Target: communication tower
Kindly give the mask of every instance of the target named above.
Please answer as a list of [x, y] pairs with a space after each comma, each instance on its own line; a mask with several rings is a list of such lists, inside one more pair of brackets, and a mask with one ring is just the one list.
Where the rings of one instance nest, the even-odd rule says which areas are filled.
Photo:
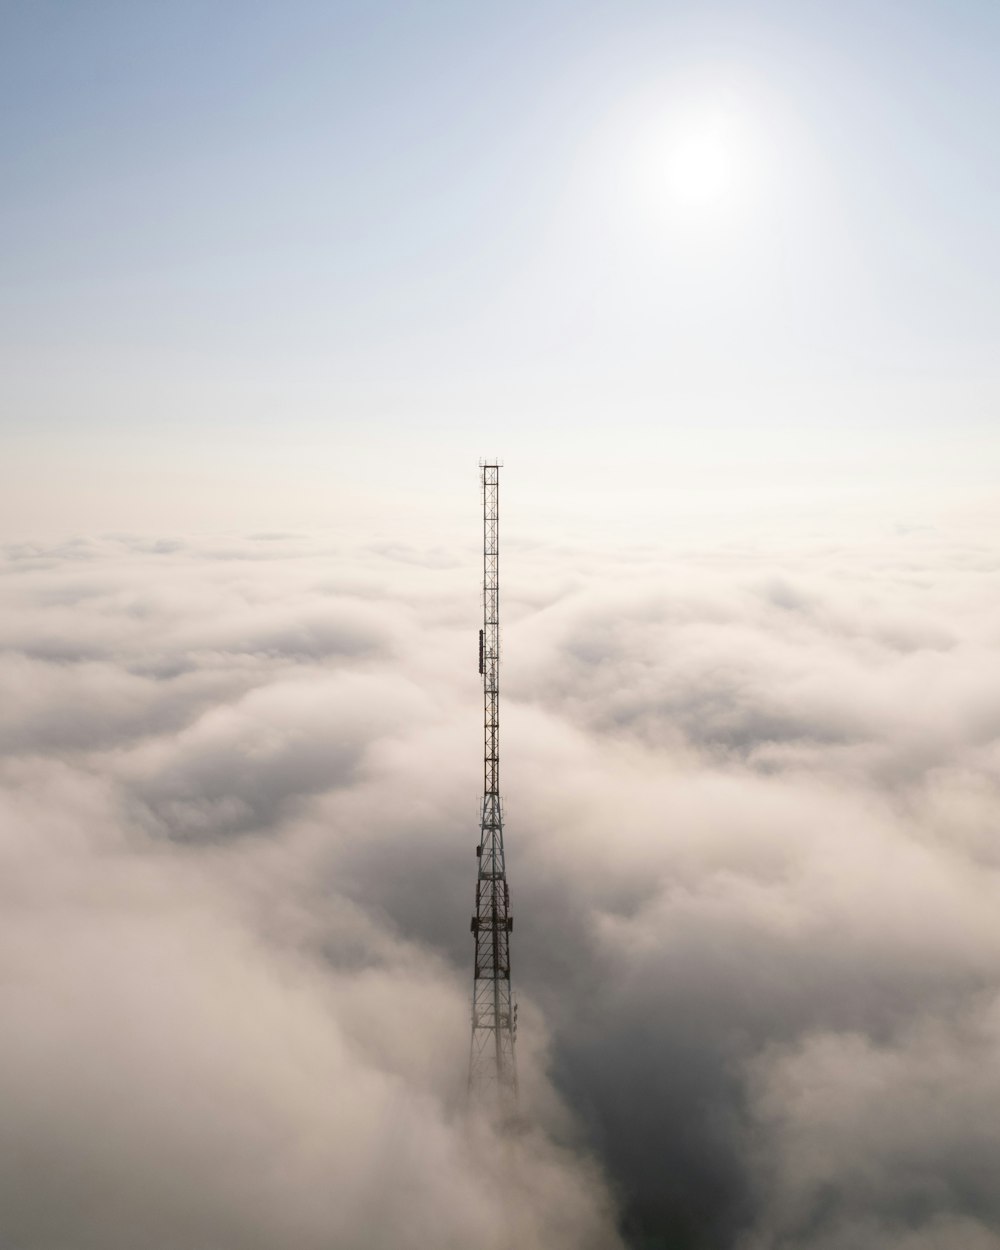
[[509, 1121], [516, 1113], [517, 1081], [515, 1057], [516, 1009], [511, 992], [510, 963], [510, 938], [512, 921], [505, 865], [502, 810], [499, 788], [499, 569], [498, 557], [499, 461], [480, 463], [483, 506], [483, 625], [479, 637], [479, 671], [483, 678], [484, 706], [484, 789], [481, 818], [476, 891], [476, 913], [470, 922], [475, 944], [471, 1047], [468, 1085], [470, 1100], [503, 1121]]

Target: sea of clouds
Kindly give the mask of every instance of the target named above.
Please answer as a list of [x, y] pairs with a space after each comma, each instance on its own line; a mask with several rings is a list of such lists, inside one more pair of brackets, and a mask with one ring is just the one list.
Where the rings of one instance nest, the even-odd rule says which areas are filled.
[[525, 1128], [512, 1143], [464, 1117], [481, 747], [476, 549], [265, 533], [216, 542], [111, 536], [5, 549], [0, 651], [0, 1243], [19, 1250], [330, 1250], [675, 1248], [685, 1250], [999, 1250], [1000, 1223], [1000, 548], [930, 530], [886, 530], [857, 543], [793, 541], [597, 551], [511, 541], [504, 546], [503, 773]]

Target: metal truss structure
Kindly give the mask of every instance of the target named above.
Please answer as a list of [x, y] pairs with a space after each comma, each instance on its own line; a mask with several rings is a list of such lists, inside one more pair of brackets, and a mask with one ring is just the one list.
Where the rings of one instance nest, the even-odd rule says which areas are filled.
[[512, 921], [505, 865], [502, 810], [499, 788], [499, 566], [498, 554], [499, 462], [481, 463], [484, 534], [484, 617], [479, 642], [479, 671], [483, 678], [484, 704], [484, 791], [477, 858], [479, 863], [476, 890], [476, 911], [471, 924], [475, 942], [475, 955], [469, 1081], [469, 1099], [488, 1113], [509, 1122], [517, 1111], [517, 1076], [515, 1059], [516, 1009], [511, 992], [510, 965], [510, 938]]

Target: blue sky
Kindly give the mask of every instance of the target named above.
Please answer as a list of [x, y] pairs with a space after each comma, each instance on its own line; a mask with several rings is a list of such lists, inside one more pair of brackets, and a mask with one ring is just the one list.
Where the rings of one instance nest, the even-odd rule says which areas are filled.
[[[997, 466], [997, 246], [1000, 13], [989, 4], [870, 4], [195, 5], [3, 5], [0, 68], [3, 426], [8, 526], [169, 523], [181, 500], [190, 519], [320, 517], [330, 500], [421, 486], [427, 506], [485, 452], [499, 451], [536, 498], [559, 477], [619, 508], [632, 492], [678, 491], [704, 512], [752, 481], [768, 495], [871, 497], [919, 486], [923, 499], [986, 491]], [[736, 166], [720, 202], [681, 213], [662, 189], [672, 132], [722, 110], [733, 123]]]

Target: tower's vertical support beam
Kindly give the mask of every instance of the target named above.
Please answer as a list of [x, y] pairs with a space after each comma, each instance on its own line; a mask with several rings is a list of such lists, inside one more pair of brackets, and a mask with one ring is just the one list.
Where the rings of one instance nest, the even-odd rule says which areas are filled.
[[499, 463], [481, 464], [484, 527], [483, 628], [480, 635], [479, 665], [484, 689], [484, 789], [478, 857], [479, 865], [472, 931], [475, 938], [475, 957], [469, 1083], [470, 1097], [489, 1111], [508, 1119], [516, 1110], [517, 1082], [515, 1059], [516, 1013], [511, 994], [509, 944], [512, 925], [505, 869], [501, 804], [499, 790], [499, 553], [498, 549]]

